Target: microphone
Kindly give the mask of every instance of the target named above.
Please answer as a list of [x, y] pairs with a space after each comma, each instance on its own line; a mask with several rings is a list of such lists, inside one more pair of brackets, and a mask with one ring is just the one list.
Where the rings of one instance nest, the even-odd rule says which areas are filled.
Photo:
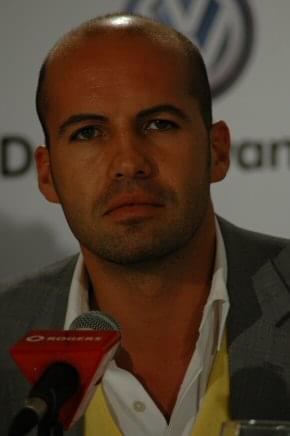
[[120, 328], [116, 321], [108, 315], [98, 311], [93, 311], [81, 315], [72, 322], [69, 330], [44, 330], [30, 331], [17, 343], [10, 350], [13, 358], [24, 375], [33, 386], [29, 393], [24, 406], [14, 418], [10, 427], [8, 436], [17, 436], [24, 435], [37, 425], [43, 421], [56, 423], [58, 419], [66, 430], [71, 428], [78, 419], [82, 416], [94, 393], [97, 385], [100, 381], [108, 363], [114, 356], [120, 343]]

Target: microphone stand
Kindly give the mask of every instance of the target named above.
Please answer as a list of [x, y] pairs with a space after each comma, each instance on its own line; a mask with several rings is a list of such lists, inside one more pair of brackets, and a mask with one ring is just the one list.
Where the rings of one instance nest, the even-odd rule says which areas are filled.
[[63, 428], [62, 424], [56, 420], [49, 419], [51, 420], [42, 420], [38, 425], [38, 429], [37, 436], [62, 436], [64, 435]]

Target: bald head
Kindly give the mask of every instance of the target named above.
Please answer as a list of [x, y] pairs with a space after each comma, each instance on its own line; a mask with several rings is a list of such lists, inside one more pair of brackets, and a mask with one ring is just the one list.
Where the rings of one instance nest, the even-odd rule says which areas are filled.
[[[180, 63], [184, 69], [188, 80], [177, 85], [181, 87], [186, 87], [186, 91], [197, 100], [205, 126], [208, 130], [212, 123], [211, 93], [205, 66], [199, 51], [193, 43], [177, 31], [149, 18], [136, 15], [112, 14], [93, 19], [84, 23], [63, 36], [55, 45], [48, 54], [41, 68], [37, 87], [36, 102], [37, 111], [45, 136], [46, 144], [49, 145], [49, 130], [47, 124], [47, 111], [49, 110], [50, 86], [48, 86], [50, 71], [55, 63], [60, 63], [69, 57], [74, 55], [79, 48], [91, 40], [98, 41], [104, 45], [109, 41], [114, 40], [128, 45], [132, 39], [142, 42], [147, 41], [157, 50], [176, 58], [176, 63]], [[96, 68], [102, 65], [102, 59], [95, 59]], [[134, 52], [131, 58], [125, 61], [134, 63]]]

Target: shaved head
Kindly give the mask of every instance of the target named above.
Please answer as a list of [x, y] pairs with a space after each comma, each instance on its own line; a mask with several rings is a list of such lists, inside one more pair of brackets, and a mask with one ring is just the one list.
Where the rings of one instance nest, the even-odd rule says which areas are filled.
[[[187, 87], [187, 92], [193, 96], [197, 100], [205, 126], [209, 130], [212, 124], [212, 116], [211, 93], [206, 70], [204, 62], [198, 49], [192, 42], [183, 35], [175, 30], [161, 23], [144, 16], [125, 14], [120, 13], [101, 16], [88, 21], [73, 29], [62, 37], [54, 46], [48, 54], [43, 63], [40, 71], [36, 96], [36, 103], [37, 113], [44, 131], [46, 144], [50, 145], [48, 128], [46, 120], [46, 115], [49, 108], [49, 90], [47, 85], [47, 81], [51, 64], [73, 54], [74, 51], [87, 40], [101, 38], [105, 45], [106, 38], [111, 40], [115, 38], [118, 41], [124, 41], [124, 45], [132, 38], [142, 41], [146, 40], [151, 42], [153, 46], [171, 54], [176, 55], [176, 62], [181, 62], [187, 73], [188, 78], [187, 83], [180, 83], [180, 87]], [[96, 59], [96, 68], [102, 64], [102, 59]], [[132, 59], [127, 61], [134, 61], [134, 53], [132, 53]]]

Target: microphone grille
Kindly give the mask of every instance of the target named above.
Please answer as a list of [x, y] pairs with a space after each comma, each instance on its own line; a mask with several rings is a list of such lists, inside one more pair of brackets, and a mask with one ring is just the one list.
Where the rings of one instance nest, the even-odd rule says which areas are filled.
[[69, 329], [72, 330], [88, 329], [97, 330], [110, 330], [119, 331], [120, 327], [114, 318], [107, 314], [103, 312], [99, 311], [90, 311], [79, 316], [72, 322]]

